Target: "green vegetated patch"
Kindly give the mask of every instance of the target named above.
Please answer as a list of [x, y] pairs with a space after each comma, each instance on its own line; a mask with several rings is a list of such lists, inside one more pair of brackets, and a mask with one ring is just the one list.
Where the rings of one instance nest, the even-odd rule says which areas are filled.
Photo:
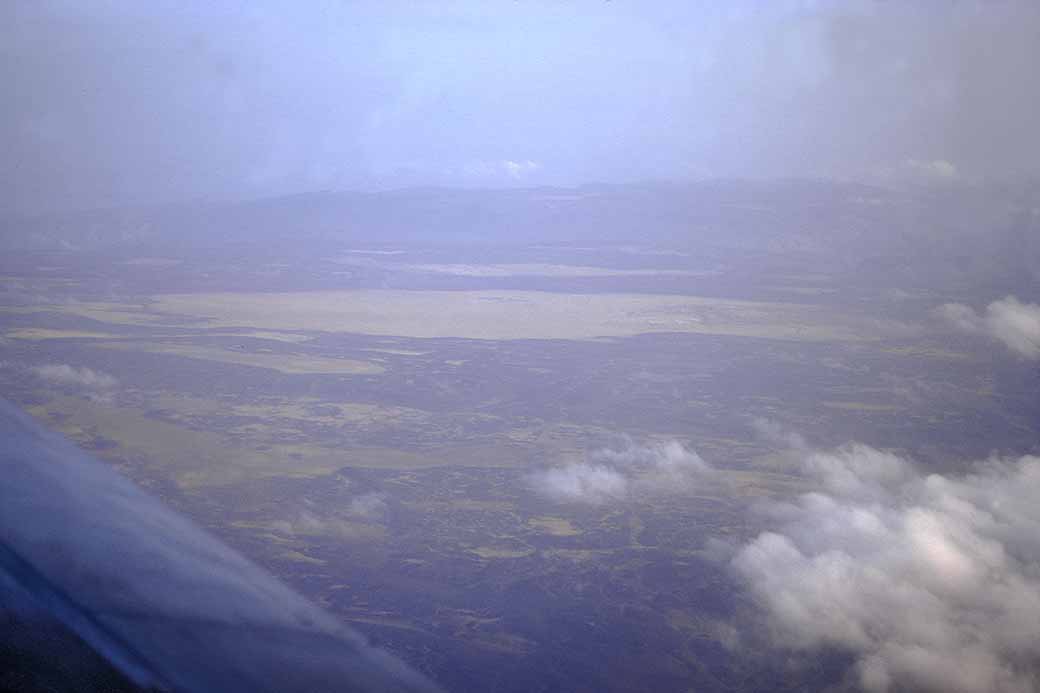
[[347, 423], [363, 427], [373, 425], [417, 426], [427, 424], [432, 418], [431, 412], [414, 408], [358, 402], [327, 401], [314, 398], [285, 399], [279, 398], [266, 398], [249, 403], [233, 405], [230, 411], [236, 415], [256, 417], [267, 419], [278, 419], [282, 418], [304, 422], [312, 422], [332, 424], [343, 424]]
[[[313, 436], [295, 424], [311, 423], [313, 400], [245, 404], [167, 393], [134, 393], [132, 406], [68, 395], [57, 396], [31, 410], [34, 415], [88, 448], [96, 448], [98, 441], [105, 441], [105, 449], [97, 449], [100, 456], [144, 466], [187, 489], [234, 483], [271, 476], [310, 477], [326, 475], [346, 467], [407, 470], [435, 467], [511, 467], [529, 464], [529, 450], [505, 445], [495, 438], [444, 444], [416, 451], [354, 442], [341, 436]], [[364, 422], [387, 424], [382, 418], [383, 412], [411, 425], [430, 416], [428, 412], [350, 402], [319, 405], [332, 411], [318, 416], [334, 423], [340, 415]], [[219, 422], [206, 429], [210, 417], [243, 417], [247, 422], [221, 430]]]
[[538, 422], [531, 425], [509, 429], [504, 432], [503, 444], [512, 443], [527, 445], [534, 445], [561, 455], [580, 454], [588, 449], [589, 445], [595, 441], [603, 441], [614, 431], [598, 426], [570, 424], [566, 423]]
[[[595, 427], [545, 423], [456, 439], [436, 435], [438, 416], [430, 411], [358, 402], [327, 401], [311, 397], [291, 398], [266, 397], [247, 402], [234, 397], [209, 398], [165, 391], [127, 390], [106, 398], [91, 398], [42, 392], [51, 398], [32, 412], [102, 456], [141, 467], [169, 479], [185, 489], [222, 485], [275, 476], [310, 477], [326, 475], [344, 468], [419, 470], [437, 467], [524, 468], [550, 460], [560, 462], [579, 458], [606, 433]], [[711, 499], [766, 495], [798, 486], [798, 480], [766, 464], [753, 469], [726, 470], [713, 480], [705, 480], [698, 489], [698, 496]], [[514, 511], [515, 505], [505, 499], [456, 499], [425, 500], [426, 504], [448, 503], [442, 510], [452, 512]], [[565, 518], [547, 516], [530, 519], [527, 528], [543, 535], [571, 536], [582, 531]]]
[[313, 516], [300, 518], [276, 519], [260, 521], [238, 521], [231, 523], [235, 528], [251, 531], [259, 537], [269, 537], [272, 542], [279, 545], [301, 545], [310, 539], [321, 538], [356, 540], [383, 540], [386, 536], [386, 528], [378, 524], [353, 520], [336, 516], [322, 517]]
[[539, 532], [553, 536], [574, 536], [582, 534], [582, 530], [576, 527], [568, 520], [564, 518], [547, 516], [529, 518], [526, 523], [533, 529]]
[[485, 560], [522, 558], [534, 554], [534, 549], [529, 547], [520, 549], [516, 548], [508, 548], [489, 546], [480, 546], [468, 550], [469, 552]]
[[314, 565], [326, 565], [327, 561], [311, 557], [301, 552], [293, 550], [289, 550], [276, 555], [279, 559], [296, 563], [300, 563]]
[[389, 348], [367, 348], [362, 350], [364, 351], [382, 353], [393, 355], [418, 357], [419, 356], [425, 356], [431, 352], [423, 351]]
[[57, 329], [43, 328], [15, 328], [4, 333], [4, 337], [16, 339], [37, 341], [57, 339], [105, 339], [120, 338], [119, 334], [84, 330]]
[[504, 654], [515, 655], [524, 655], [530, 653], [535, 647], [535, 643], [525, 637], [505, 630], [502, 617], [490, 617], [467, 609], [440, 609], [437, 616], [438, 624], [452, 632], [452, 638], [484, 649]]
[[245, 331], [213, 332], [201, 332], [199, 336], [216, 337], [242, 337], [275, 341], [293, 343], [300, 343], [309, 341], [314, 338], [310, 335], [288, 332], [264, 331], [257, 331], [243, 330]]
[[369, 614], [364, 612], [358, 613], [347, 612], [346, 614], [341, 614], [342, 618], [349, 622], [372, 625], [421, 633], [429, 633], [424, 629], [420, 628], [409, 621], [399, 617], [386, 616]]
[[77, 316], [112, 325], [153, 326], [179, 326], [189, 323], [200, 323], [180, 316], [157, 314], [149, 308], [147, 303], [130, 303], [70, 301], [60, 303], [25, 306], [10, 306], [0, 307], [0, 313], [23, 314], [52, 313]]
[[294, 353], [262, 352], [180, 343], [126, 341], [98, 344], [101, 348], [159, 354], [271, 369], [286, 374], [314, 374], [319, 373], [345, 375], [374, 375], [386, 372], [382, 366], [373, 362], [342, 358], [336, 358]]
[[163, 391], [144, 393], [149, 408], [162, 411], [164, 418], [195, 424], [198, 418], [217, 414], [245, 418], [250, 421], [243, 426], [280, 428], [311, 424], [338, 426], [349, 424], [358, 428], [396, 426], [413, 427], [427, 425], [434, 415], [424, 410], [398, 406], [346, 401], [330, 401], [307, 396], [291, 398], [272, 396], [259, 397], [244, 403], [234, 398], [212, 398]]
[[941, 360], [959, 361], [970, 360], [971, 355], [936, 346], [922, 345], [902, 345], [882, 349], [883, 352], [899, 356], [909, 356], [929, 358]]
[[623, 549], [604, 549], [600, 548], [594, 549], [583, 549], [554, 548], [543, 550], [542, 554], [548, 559], [559, 558], [571, 562], [585, 562], [608, 558]]
[[489, 512], [500, 512], [511, 513], [516, 510], [516, 503], [512, 501], [463, 498], [455, 498], [450, 500], [436, 500], [404, 501], [407, 506], [427, 512], [440, 512], [467, 511], [476, 513]]
[[317, 476], [331, 473], [349, 464], [349, 459], [339, 450], [304, 444], [259, 447], [241, 444], [229, 436], [218, 432], [193, 429], [148, 417], [138, 409], [62, 395], [32, 412], [78, 442], [89, 445], [96, 437], [115, 442], [116, 446], [99, 452], [103, 457], [128, 459], [160, 472], [183, 488], [230, 483], [267, 476]]

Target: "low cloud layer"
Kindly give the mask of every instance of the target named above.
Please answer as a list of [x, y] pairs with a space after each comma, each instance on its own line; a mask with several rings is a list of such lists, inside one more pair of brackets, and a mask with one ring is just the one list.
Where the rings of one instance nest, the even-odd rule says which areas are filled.
[[1040, 456], [980, 463], [974, 473], [959, 477], [925, 474], [901, 457], [863, 445], [854, 444], [825, 452], [794, 448], [804, 472], [819, 488], [793, 502], [768, 508], [776, 529], [761, 534], [737, 553], [732, 565], [747, 582], [768, 615], [777, 644], [802, 651], [831, 648], [854, 654], [859, 685], [870, 691], [905, 690], [1026, 692], [1040, 686], [1036, 663], [1040, 654], [1040, 504]]
[[61, 386], [70, 386], [90, 390], [107, 390], [113, 388], [117, 385], [117, 379], [110, 375], [84, 367], [78, 368], [65, 364], [49, 364], [31, 368], [32, 372], [41, 379], [49, 383]]
[[562, 2], [292, 2], [280, 0], [235, 3], [8, 1], [0, 2], [0, 89], [6, 98], [0, 116], [0, 213], [18, 213], [196, 199], [232, 199], [324, 189], [382, 189], [415, 186], [577, 185], [582, 183], [763, 177], [808, 177], [937, 181], [1028, 178], [1040, 171], [1040, 138], [1034, 137], [1040, 85], [1033, 72], [1039, 56], [1040, 4], [1032, 0], [990, 2], [805, 2], [800, 0], [630, 3], [581, 0]]
[[903, 164], [901, 172], [911, 179], [923, 182], [955, 181], [958, 177], [957, 168], [951, 162], [941, 159], [926, 161], [922, 161], [915, 159], [908, 159]]
[[1019, 356], [1032, 360], [1040, 359], [1040, 305], [1020, 302], [1015, 296], [1008, 296], [1000, 300], [990, 303], [981, 315], [970, 306], [956, 303], [945, 304], [938, 309], [940, 316], [956, 328], [966, 333], [983, 335], [1000, 342]]
[[708, 474], [712, 473], [712, 468], [695, 453], [676, 441], [663, 442], [640, 445], [626, 439], [622, 447], [615, 449], [603, 449], [589, 455], [586, 460], [536, 472], [528, 476], [528, 483], [535, 492], [557, 502], [597, 505], [626, 498], [633, 492], [660, 493], [689, 490]]

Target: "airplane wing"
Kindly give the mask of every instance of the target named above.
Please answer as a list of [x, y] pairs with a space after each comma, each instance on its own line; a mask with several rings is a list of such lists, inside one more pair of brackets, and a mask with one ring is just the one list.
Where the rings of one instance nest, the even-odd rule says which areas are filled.
[[[366, 643], [362, 637], [252, 563], [62, 437], [48, 432], [11, 404], [0, 400], [0, 612], [0, 639], [18, 639], [29, 621], [57, 624], [73, 638], [37, 638], [33, 644], [36, 666], [83, 670], [64, 661], [82, 650], [106, 662], [140, 690], [230, 693], [318, 693], [338, 691], [434, 691], [438, 688], [389, 654]], [[90, 690], [89, 681], [71, 682], [70, 690]]]

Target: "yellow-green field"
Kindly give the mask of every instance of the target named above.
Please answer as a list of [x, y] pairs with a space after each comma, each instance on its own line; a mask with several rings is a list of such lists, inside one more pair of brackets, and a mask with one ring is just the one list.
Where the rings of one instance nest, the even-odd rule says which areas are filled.
[[502, 559], [519, 558], [528, 556], [534, 553], [534, 549], [529, 548], [521, 549], [511, 549], [488, 546], [481, 546], [470, 549], [470, 553], [476, 555], [485, 560]]
[[[335, 415], [310, 415], [304, 409], [315, 400], [275, 400], [254, 404], [240, 404], [160, 393], [135, 393], [142, 405], [122, 406], [108, 401], [64, 395], [55, 396], [29, 410], [36, 418], [85, 445], [102, 438], [115, 445], [99, 454], [114, 459], [135, 459], [186, 489], [231, 483], [272, 476], [309, 477], [328, 474], [345, 467], [416, 469], [445, 466], [478, 467], [513, 467], [527, 465], [531, 446], [513, 443], [510, 435], [481, 436], [468, 441], [450, 440], [413, 450], [352, 443], [341, 438], [315, 438], [300, 427], [309, 424], [352, 424], [359, 429], [389, 427], [410, 432], [427, 426], [432, 413], [412, 409], [348, 402], [326, 403], [338, 411]], [[561, 454], [579, 448], [580, 431], [556, 431], [554, 426], [541, 426], [541, 434], [531, 430], [527, 435]], [[194, 423], [216, 414], [250, 417], [253, 421], [222, 430], [200, 430]], [[162, 409], [167, 415], [161, 420], [141, 413], [148, 408]]]
[[[104, 332], [84, 330], [27, 327], [11, 329], [3, 333], [3, 337], [14, 339], [35, 341], [69, 339], [121, 339], [127, 336], [111, 332]], [[198, 336], [213, 337], [240, 337], [260, 339], [291, 343], [300, 343], [308, 341], [313, 338], [307, 335], [285, 332], [243, 330], [230, 332], [226, 331], [210, 331], [200, 332]], [[388, 353], [410, 353], [391, 350], [376, 350], [371, 351], [384, 351]]]
[[195, 345], [187, 343], [159, 343], [135, 341], [106, 343], [97, 345], [102, 348], [179, 356], [189, 358], [265, 368], [288, 374], [307, 374], [318, 373], [348, 375], [371, 375], [383, 373], [385, 369], [376, 363], [351, 359], [322, 357], [313, 355], [254, 352]]
[[117, 338], [121, 335], [113, 333], [79, 330], [72, 330], [41, 328], [17, 328], [4, 333], [4, 337], [15, 339], [37, 341], [57, 339], [108, 339]]
[[553, 536], [576, 536], [582, 534], [582, 531], [576, 527], [568, 520], [564, 518], [548, 516], [542, 516], [529, 518], [527, 523], [531, 528], [543, 533]]

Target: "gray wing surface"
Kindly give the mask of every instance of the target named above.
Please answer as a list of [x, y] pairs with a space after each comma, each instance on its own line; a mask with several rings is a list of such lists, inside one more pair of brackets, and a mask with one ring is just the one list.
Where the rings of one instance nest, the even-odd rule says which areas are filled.
[[258, 567], [62, 437], [48, 432], [11, 404], [0, 400], [0, 600], [32, 602], [6, 606], [45, 614], [62, 625], [140, 689], [219, 692], [434, 691], [439, 689], [389, 654], [367, 644], [362, 637]]

